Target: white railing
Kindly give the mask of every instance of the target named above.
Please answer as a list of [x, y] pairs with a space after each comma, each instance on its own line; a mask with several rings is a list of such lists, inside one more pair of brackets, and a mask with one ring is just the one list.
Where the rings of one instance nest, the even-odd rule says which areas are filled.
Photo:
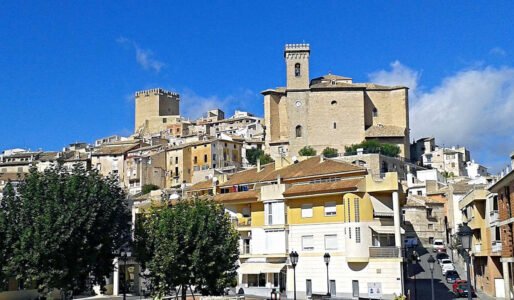
[[502, 245], [501, 241], [492, 241], [492, 252], [501, 252], [502, 250]]
[[399, 248], [394, 246], [388, 246], [386, 247], [370, 247], [369, 250], [369, 256], [373, 258], [384, 258], [399, 257]]
[[499, 214], [498, 210], [491, 210], [490, 213], [489, 217], [490, 223], [491, 224], [493, 224], [499, 221]]

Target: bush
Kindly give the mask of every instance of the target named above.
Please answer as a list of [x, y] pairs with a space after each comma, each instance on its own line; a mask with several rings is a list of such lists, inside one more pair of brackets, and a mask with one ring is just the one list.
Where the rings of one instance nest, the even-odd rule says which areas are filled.
[[385, 143], [381, 143], [375, 140], [368, 141], [364, 141], [359, 144], [354, 144], [350, 146], [345, 146], [345, 155], [357, 155], [357, 149], [362, 148], [367, 153], [379, 153], [391, 157], [396, 157], [400, 154], [400, 150], [399, 146], [392, 144]]
[[301, 156], [316, 156], [317, 152], [310, 146], [306, 146], [299, 150], [298, 154]]
[[152, 184], [145, 184], [147, 185], [143, 185], [142, 190], [142, 194], [146, 194], [151, 192], [151, 191], [160, 189], [160, 187], [156, 185]]
[[322, 153], [325, 157], [329, 158], [338, 156], [338, 150], [334, 148], [332, 148], [328, 147], [324, 149]]
[[257, 164], [257, 160], [258, 158], [261, 164], [261, 165], [270, 163], [274, 161], [271, 157], [270, 155], [264, 153], [264, 151], [260, 149], [254, 148], [252, 149], [248, 149], [246, 152], [246, 157], [250, 165], [255, 165]]

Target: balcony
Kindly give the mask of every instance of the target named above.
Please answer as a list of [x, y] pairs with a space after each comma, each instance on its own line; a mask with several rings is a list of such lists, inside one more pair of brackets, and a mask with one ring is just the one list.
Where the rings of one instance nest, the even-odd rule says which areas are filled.
[[393, 246], [389, 246], [387, 247], [370, 247], [369, 250], [369, 254], [370, 258], [398, 258], [400, 252], [398, 247]]
[[490, 225], [494, 225], [498, 223], [499, 221], [499, 214], [498, 210], [491, 210], [489, 216], [489, 221]]
[[495, 253], [501, 253], [502, 249], [502, 245], [501, 241], [492, 241], [492, 252]]
[[231, 220], [234, 227], [239, 230], [250, 230], [250, 229], [252, 222], [251, 217], [244, 217], [236, 218], [238, 217], [233, 217]]

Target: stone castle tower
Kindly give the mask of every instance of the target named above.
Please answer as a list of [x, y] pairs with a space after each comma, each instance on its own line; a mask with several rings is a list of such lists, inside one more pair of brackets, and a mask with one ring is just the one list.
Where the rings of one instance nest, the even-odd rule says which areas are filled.
[[146, 129], [155, 127], [153, 123], [166, 123], [167, 121], [165, 117], [170, 116], [179, 116], [179, 104], [180, 98], [178, 94], [158, 88], [156, 89], [152, 89], [135, 92], [135, 121], [134, 132], [136, 133]]

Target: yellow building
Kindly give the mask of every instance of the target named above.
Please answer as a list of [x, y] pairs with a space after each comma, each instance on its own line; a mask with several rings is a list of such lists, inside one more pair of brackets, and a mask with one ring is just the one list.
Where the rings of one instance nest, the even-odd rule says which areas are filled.
[[[240, 249], [239, 287], [247, 294], [267, 296], [273, 288], [286, 293], [288, 298], [292, 298], [293, 284], [292, 268], [288, 263], [288, 253], [293, 250], [299, 253], [299, 262], [296, 268], [297, 298], [305, 298], [316, 293], [327, 294], [327, 282], [331, 295], [339, 297], [366, 297], [368, 283], [378, 283], [382, 288], [384, 300], [402, 292], [401, 253], [401, 234], [399, 215], [398, 179], [396, 173], [388, 173], [378, 180], [367, 174], [367, 169], [343, 162], [315, 157], [289, 165], [278, 163], [273, 163], [231, 175], [226, 180], [201, 182], [190, 188], [193, 194], [215, 194], [215, 199], [223, 203], [240, 234]], [[330, 277], [328, 283], [323, 256], [327, 251], [331, 256], [329, 271]]]

